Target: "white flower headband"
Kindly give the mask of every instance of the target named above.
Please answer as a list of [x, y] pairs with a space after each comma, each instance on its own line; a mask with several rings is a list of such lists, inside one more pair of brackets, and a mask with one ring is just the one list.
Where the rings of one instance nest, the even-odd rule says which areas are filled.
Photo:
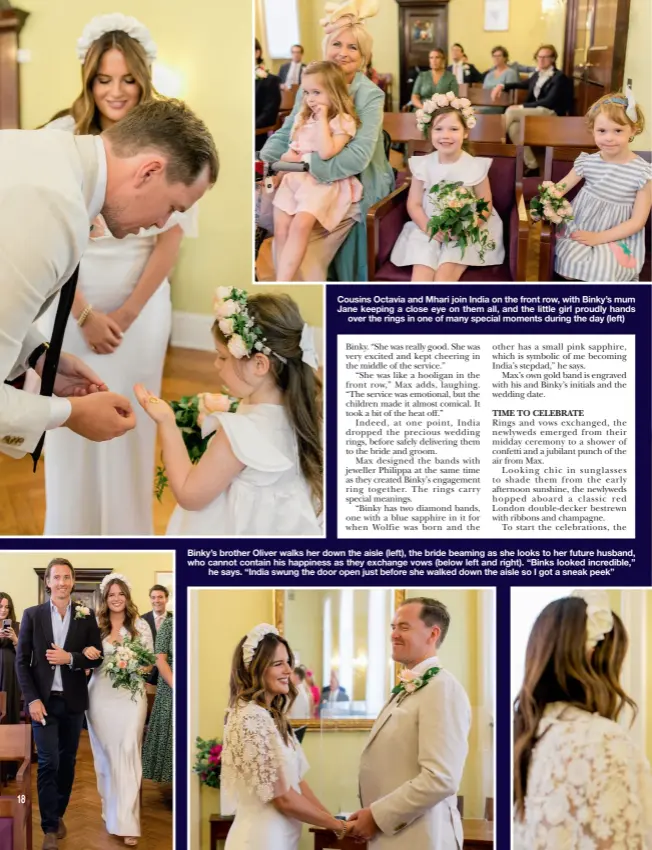
[[81, 36], [77, 42], [77, 54], [79, 61], [83, 64], [89, 49], [96, 40], [107, 33], [117, 31], [124, 32], [142, 45], [150, 64], [157, 59], [157, 48], [147, 28], [135, 18], [118, 13], [96, 16], [85, 26]]
[[599, 642], [603, 640], [607, 634], [613, 630], [613, 617], [607, 592], [600, 590], [574, 590], [570, 596], [583, 599], [587, 606], [587, 636], [586, 645], [587, 649], [594, 649]]
[[470, 102], [467, 98], [460, 98], [451, 91], [444, 94], [436, 94], [424, 102], [422, 108], [416, 111], [417, 128], [426, 135], [432, 118], [432, 113], [441, 108], [449, 107], [449, 106], [462, 113], [466, 126], [470, 129], [474, 127], [476, 123], [475, 112]]
[[247, 635], [244, 643], [242, 649], [243, 660], [245, 668], [248, 669], [253, 659], [256, 650], [259, 644], [267, 634], [271, 634], [279, 636], [279, 630], [274, 626], [266, 623], [262, 623], [253, 628]]
[[[275, 352], [266, 345], [266, 339], [261, 328], [257, 326], [248, 311], [247, 295], [246, 291], [232, 287], [221, 286], [216, 289], [213, 301], [213, 309], [221, 332], [227, 339], [227, 349], [237, 360], [256, 352], [275, 357], [285, 364], [289, 361], [285, 357]], [[319, 364], [314, 344], [314, 336], [312, 328], [304, 323], [300, 343], [302, 360], [316, 370]]]
[[104, 594], [105, 588], [116, 580], [116, 579], [122, 581], [127, 587], [131, 591], [132, 587], [130, 582], [123, 574], [117, 573], [111, 573], [103, 578], [99, 588], [102, 595]]

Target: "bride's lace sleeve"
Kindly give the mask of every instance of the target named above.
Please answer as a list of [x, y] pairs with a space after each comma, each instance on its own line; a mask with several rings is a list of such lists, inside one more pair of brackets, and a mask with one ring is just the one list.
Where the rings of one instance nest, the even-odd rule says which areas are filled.
[[154, 644], [151, 630], [147, 622], [140, 617], [136, 622], [136, 630], [137, 630], [141, 641], [145, 648], [152, 652], [154, 651]]
[[649, 765], [626, 734], [614, 731], [597, 740], [574, 745], [572, 739], [566, 739], [567, 747], [560, 753], [548, 779], [548, 793], [540, 800], [543, 810], [540, 815], [536, 832], [536, 848], [551, 848], [576, 847], [589, 850], [647, 850], [652, 847], [652, 778]]
[[291, 786], [284, 773], [282, 754], [280, 750], [279, 738], [273, 720], [267, 711], [251, 701], [246, 706], [241, 706], [230, 712], [225, 729], [221, 784], [228, 798], [236, 803], [241, 794], [255, 795], [262, 803], [267, 803], [288, 791]]

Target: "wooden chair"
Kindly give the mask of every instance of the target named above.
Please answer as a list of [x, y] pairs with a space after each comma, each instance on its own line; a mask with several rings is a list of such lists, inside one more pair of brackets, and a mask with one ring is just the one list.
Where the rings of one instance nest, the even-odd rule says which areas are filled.
[[[561, 181], [570, 170], [575, 160], [580, 153], [587, 150], [585, 146], [581, 148], [565, 147], [548, 147], [546, 150], [543, 180], [551, 180], [556, 183]], [[538, 281], [559, 281], [563, 279], [554, 272], [554, 262], [556, 235], [556, 226], [543, 220], [541, 232]], [[644, 263], [639, 276], [639, 282], [650, 282], [652, 278], [652, 258], [650, 254], [650, 248], [652, 231], [651, 219], [649, 215], [645, 227], [645, 236], [646, 254]], [[571, 203], [582, 187], [583, 183], [579, 182], [566, 196]], [[649, 163], [652, 159], [651, 151], [639, 151], [635, 152]]]
[[390, 73], [379, 74], [379, 81], [377, 85], [385, 93], [385, 99], [384, 112], [391, 112], [393, 108], [393, 75]]
[[32, 850], [32, 810], [31, 787], [31, 756], [32, 734], [31, 725], [27, 724], [0, 725], [0, 761], [20, 762], [20, 766], [16, 778], [16, 787], [12, 795], [0, 795], [0, 819], [11, 819], [13, 830], [13, 841], [11, 847], [3, 845], [3, 850]]
[[210, 842], [209, 844], [210, 850], [217, 850], [217, 841], [226, 841], [228, 834], [234, 819], [233, 816], [225, 817], [215, 814], [209, 816], [210, 830]]
[[493, 823], [494, 817], [494, 797], [486, 797], [485, 800], [485, 807], [484, 816], [485, 820], [492, 821]]
[[[501, 266], [469, 267], [462, 276], [461, 282], [496, 282], [525, 280], [529, 225], [527, 213], [523, 202], [521, 185], [523, 172], [522, 149], [512, 145], [477, 142], [471, 142], [468, 147], [474, 156], [487, 156], [493, 159], [489, 174], [493, 203], [502, 220], [506, 260]], [[411, 266], [395, 266], [390, 259], [391, 252], [404, 224], [409, 220], [407, 209], [407, 197], [410, 183], [407, 179], [400, 187], [370, 208], [367, 214], [368, 281], [408, 282], [411, 278]], [[493, 118], [502, 116], [484, 116]]]
[[[594, 139], [587, 127], [584, 117], [570, 117], [531, 115], [526, 115], [521, 125], [522, 131], [521, 144], [542, 148], [567, 146], [591, 152], [596, 150]], [[524, 198], [527, 204], [536, 193], [538, 185], [541, 181], [541, 177], [525, 177], [523, 183]]]

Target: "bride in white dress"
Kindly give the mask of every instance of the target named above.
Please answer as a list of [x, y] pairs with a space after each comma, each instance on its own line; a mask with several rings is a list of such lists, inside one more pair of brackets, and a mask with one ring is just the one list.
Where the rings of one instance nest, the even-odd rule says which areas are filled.
[[527, 648], [525, 678], [515, 706], [514, 751], [514, 777], [515, 799], [514, 850], [649, 850], [652, 846], [652, 774], [649, 763], [617, 720], [623, 712], [635, 718], [637, 707], [618, 682], [629, 639], [621, 619], [611, 611], [606, 591], [576, 591], [572, 596], [554, 601], [543, 610], [532, 629]]
[[[104, 670], [107, 658], [115, 652], [115, 643], [122, 643], [125, 638], [138, 638], [145, 647], [153, 652], [153, 640], [151, 630], [146, 621], [140, 618], [131, 597], [130, 586], [125, 576], [115, 573], [106, 576], [100, 587], [102, 599], [98, 612], [98, 623], [102, 636], [104, 662], [93, 674], [89, 686], [89, 708], [87, 712], [88, 727], [103, 815], [107, 831], [111, 834], [123, 837], [126, 845], [135, 846], [140, 835], [140, 790], [142, 778], [142, 746], [147, 704], [145, 689], [133, 699], [127, 689], [115, 689]], [[91, 647], [83, 651], [90, 658], [96, 657], [97, 650]]]
[[318, 800], [304, 779], [308, 764], [287, 718], [287, 712], [297, 694], [290, 677], [295, 662], [289, 645], [270, 624], [259, 624], [241, 640], [235, 651], [230, 680], [230, 708], [226, 722], [222, 756], [221, 797], [223, 814], [236, 814], [227, 838], [225, 850], [298, 850], [303, 823], [331, 829], [341, 840], [351, 828], [346, 822], [336, 819]]

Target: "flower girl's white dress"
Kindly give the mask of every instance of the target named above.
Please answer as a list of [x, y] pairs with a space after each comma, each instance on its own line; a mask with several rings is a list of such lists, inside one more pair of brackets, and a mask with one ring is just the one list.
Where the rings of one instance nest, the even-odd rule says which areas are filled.
[[562, 702], [548, 705], [540, 723], [529, 769], [524, 823], [516, 822], [514, 830], [514, 850], [650, 850], [652, 846], [652, 775], [649, 764], [630, 738], [626, 730], [617, 723]]
[[207, 435], [219, 428], [223, 429], [236, 456], [245, 467], [219, 496], [201, 510], [189, 511], [176, 506], [167, 529], [167, 535], [256, 536], [294, 536], [321, 535], [322, 531], [313, 506], [310, 490], [301, 470], [296, 437], [284, 406], [271, 404], [241, 404], [236, 413], [215, 413], [206, 418], [202, 427], [203, 434]]
[[298, 850], [302, 827], [301, 821], [286, 816], [277, 810], [271, 801], [292, 788], [301, 794], [299, 784], [309, 767], [300, 745], [295, 739], [291, 739], [289, 745], [284, 742], [269, 712], [254, 702], [241, 702], [229, 713], [225, 729], [222, 757], [221, 792], [222, 814], [236, 814], [228, 835], [225, 850]]

